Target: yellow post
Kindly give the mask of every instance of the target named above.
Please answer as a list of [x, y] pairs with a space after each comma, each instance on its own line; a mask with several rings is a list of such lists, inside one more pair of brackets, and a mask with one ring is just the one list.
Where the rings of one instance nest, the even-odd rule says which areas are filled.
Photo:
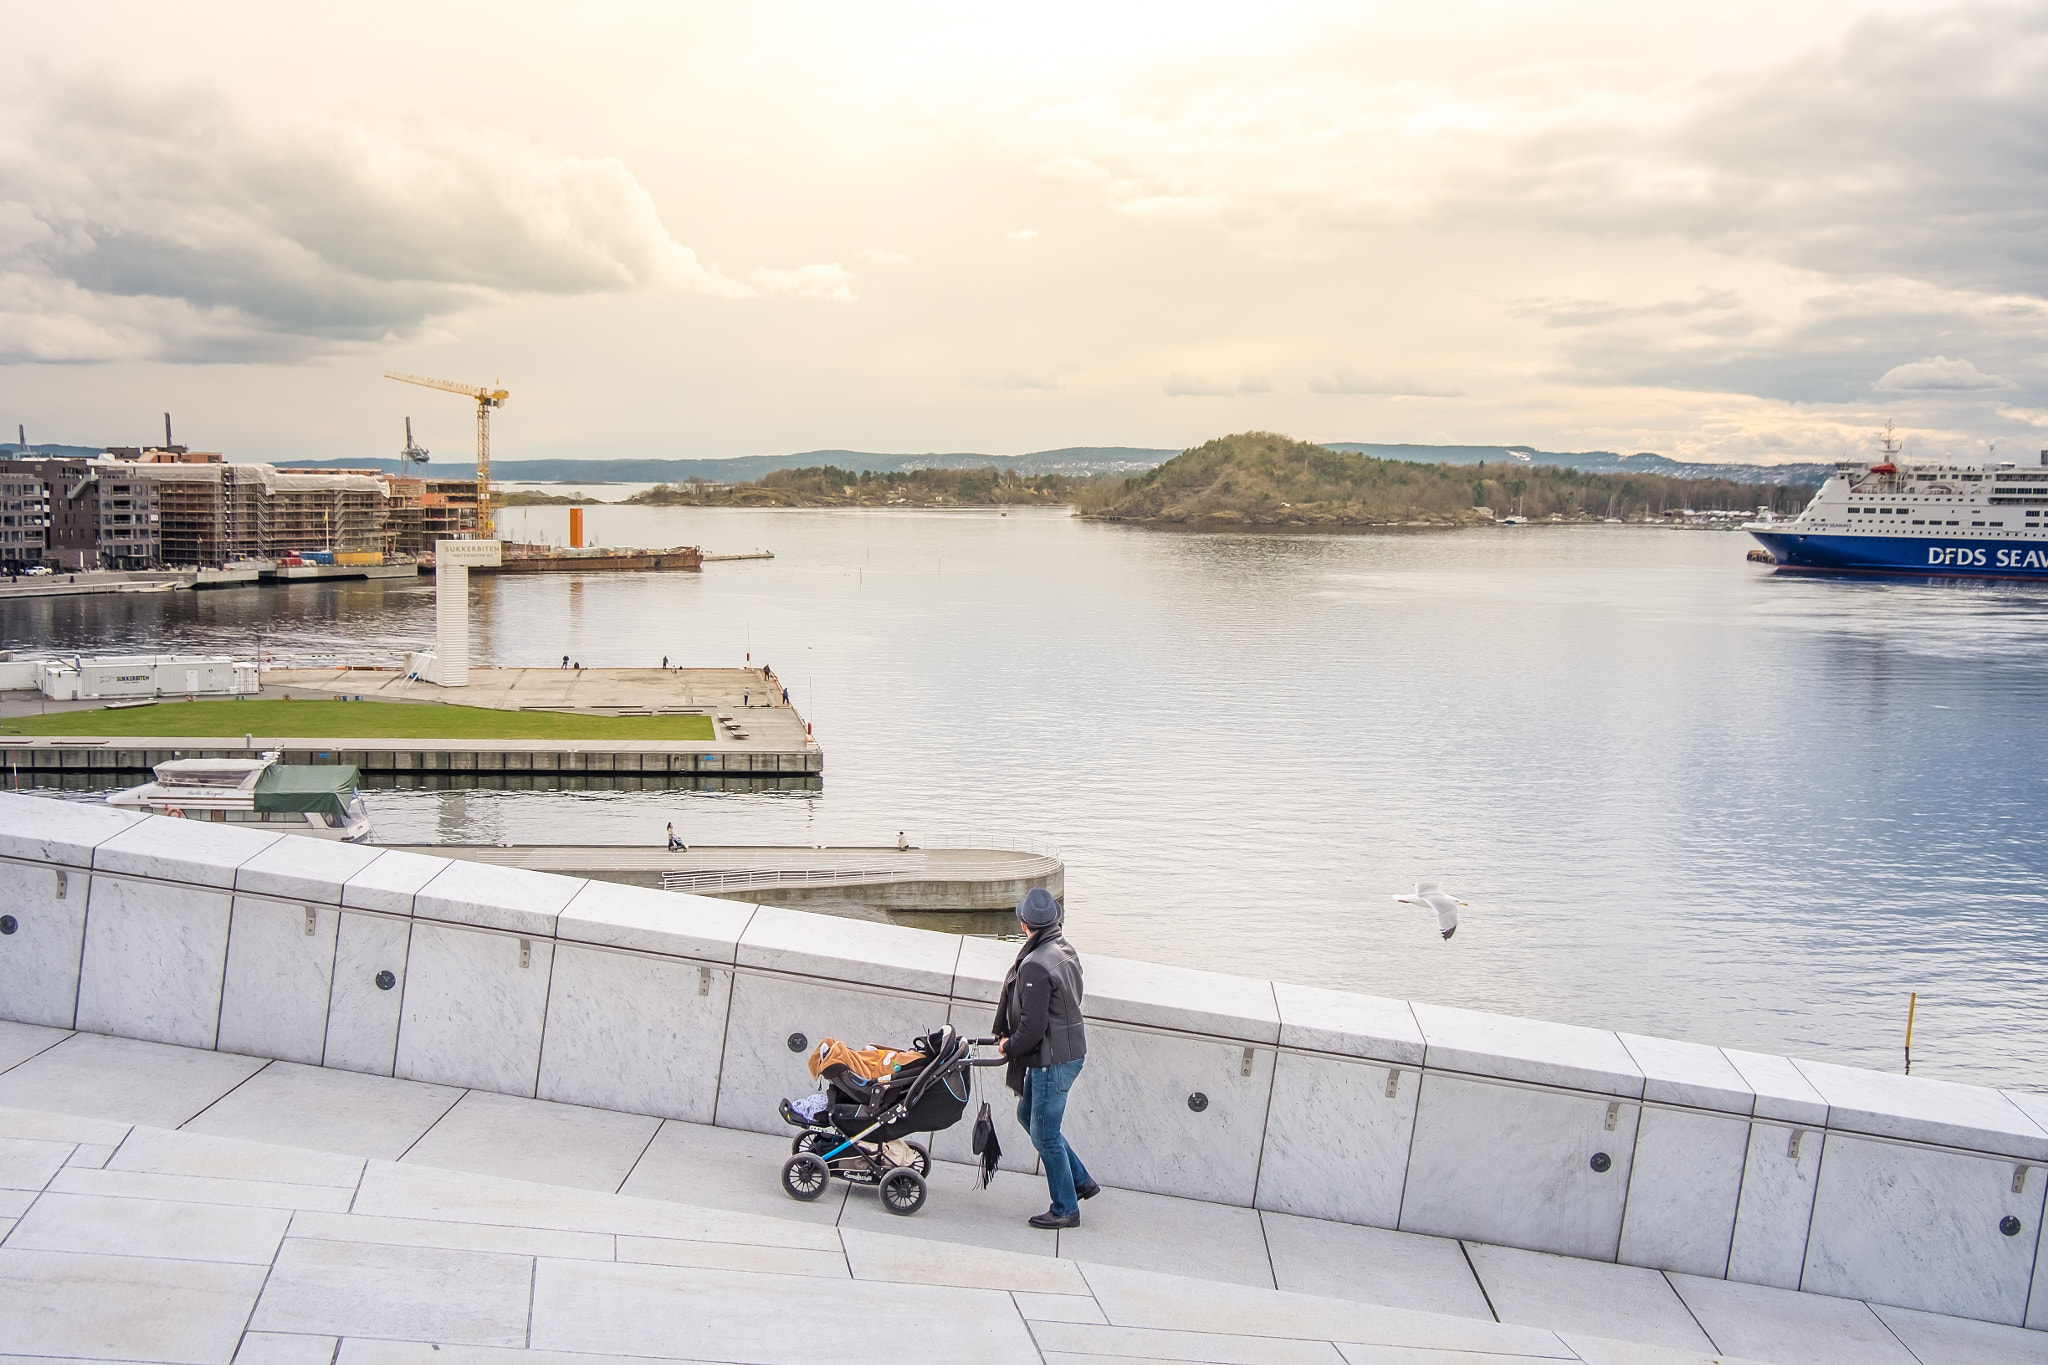
[[1905, 1039], [1905, 1073], [1910, 1076], [1911, 1054], [1911, 1042], [1914, 1020], [1917, 1009], [1917, 992], [1912, 992], [1909, 997], [1909, 1011]]

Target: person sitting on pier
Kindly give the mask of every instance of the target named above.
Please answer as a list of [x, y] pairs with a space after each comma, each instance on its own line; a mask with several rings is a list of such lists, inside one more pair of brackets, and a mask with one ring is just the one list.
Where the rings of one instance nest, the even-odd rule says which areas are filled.
[[688, 851], [687, 846], [678, 836], [671, 821], [667, 826], [666, 836], [668, 850], [673, 852]]

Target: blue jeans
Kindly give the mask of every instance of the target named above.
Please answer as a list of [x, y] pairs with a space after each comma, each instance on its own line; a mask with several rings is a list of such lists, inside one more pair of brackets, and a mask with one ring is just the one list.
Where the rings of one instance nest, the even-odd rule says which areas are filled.
[[1049, 1067], [1026, 1069], [1024, 1091], [1017, 1108], [1018, 1122], [1027, 1130], [1041, 1159], [1051, 1195], [1050, 1212], [1066, 1217], [1078, 1213], [1077, 1188], [1093, 1183], [1084, 1165], [1062, 1135], [1061, 1127], [1069, 1093], [1086, 1060], [1079, 1058]]

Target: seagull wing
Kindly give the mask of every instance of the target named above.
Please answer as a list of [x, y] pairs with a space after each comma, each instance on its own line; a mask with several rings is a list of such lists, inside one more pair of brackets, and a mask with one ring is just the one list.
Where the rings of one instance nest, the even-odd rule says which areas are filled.
[[1441, 892], [1435, 892], [1423, 897], [1419, 898], [1436, 911], [1439, 927], [1443, 937], [1447, 939], [1452, 936], [1458, 925], [1458, 914], [1459, 902], [1454, 898]]

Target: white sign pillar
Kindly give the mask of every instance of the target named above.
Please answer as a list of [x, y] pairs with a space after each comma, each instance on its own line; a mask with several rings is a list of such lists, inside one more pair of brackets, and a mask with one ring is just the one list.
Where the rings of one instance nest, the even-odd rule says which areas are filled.
[[495, 567], [502, 563], [501, 543], [495, 540], [442, 540], [436, 542], [436, 648], [433, 662], [427, 674], [428, 680], [446, 688], [467, 686], [469, 645], [468, 570], [472, 567]]

